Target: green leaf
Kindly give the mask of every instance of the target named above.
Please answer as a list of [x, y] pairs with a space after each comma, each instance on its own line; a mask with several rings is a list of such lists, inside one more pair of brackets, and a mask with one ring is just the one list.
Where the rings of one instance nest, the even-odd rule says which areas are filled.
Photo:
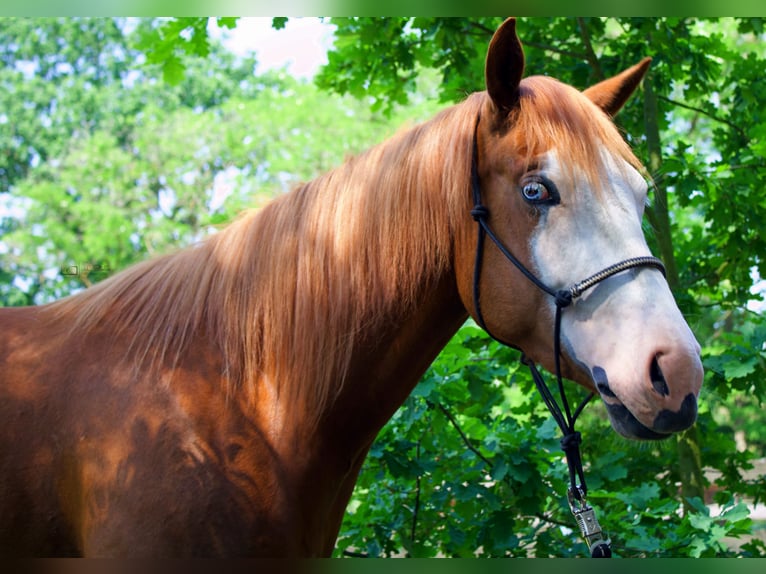
[[724, 369], [724, 373], [727, 379], [734, 379], [744, 377], [756, 371], [757, 364], [757, 360], [755, 357], [751, 357], [742, 361], [734, 361], [725, 363], [723, 367]]
[[165, 82], [171, 85], [179, 85], [183, 79], [186, 67], [176, 55], [169, 55], [164, 61], [162, 65], [163, 78]]
[[644, 482], [637, 487], [625, 492], [618, 493], [617, 497], [624, 502], [638, 509], [643, 509], [649, 506], [650, 502], [658, 498], [660, 491], [659, 486], [654, 482]]
[[215, 20], [219, 27], [223, 28], [232, 29], [236, 28], [239, 17], [219, 17]]
[[498, 460], [496, 459], [493, 467], [491, 471], [491, 476], [493, 480], [499, 481], [503, 480], [508, 473], [509, 468], [506, 462], [502, 459]]

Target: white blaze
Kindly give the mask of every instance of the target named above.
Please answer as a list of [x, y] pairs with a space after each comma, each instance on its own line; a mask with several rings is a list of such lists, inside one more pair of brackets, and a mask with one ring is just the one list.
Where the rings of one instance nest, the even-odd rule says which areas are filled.
[[[660, 407], [650, 379], [650, 366], [655, 357], [666, 355], [690, 357], [699, 355], [699, 347], [677, 306], [666, 281], [659, 271], [650, 267], [640, 267], [616, 275], [591, 288], [562, 313], [562, 344], [568, 356], [591, 371], [598, 365], [608, 374], [609, 385], [618, 398], [603, 397], [605, 401], [624, 404], [643, 425], [651, 427]], [[540, 277], [546, 284], [555, 289], [568, 287], [614, 264], [630, 258], [651, 255], [641, 227], [641, 220], [646, 199], [647, 185], [638, 172], [624, 160], [606, 156], [602, 162], [606, 169], [599, 192], [591, 189], [585, 174], [563, 169], [559, 154], [555, 150], [547, 153], [540, 164], [542, 174], [557, 185], [561, 198], [560, 204], [541, 208], [540, 221], [530, 240], [531, 252]], [[680, 401], [679, 395], [700, 390], [679, 388], [673, 400]]]

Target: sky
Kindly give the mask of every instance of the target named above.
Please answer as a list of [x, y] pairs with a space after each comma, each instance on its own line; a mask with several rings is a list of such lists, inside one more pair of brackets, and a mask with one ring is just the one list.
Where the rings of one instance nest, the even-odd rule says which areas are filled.
[[332, 44], [333, 25], [314, 17], [290, 18], [284, 28], [280, 30], [272, 29], [272, 17], [243, 17], [238, 20], [236, 28], [232, 30], [221, 29], [212, 21], [209, 30], [212, 37], [221, 37], [225, 46], [235, 53], [243, 55], [249, 51], [255, 51], [258, 63], [257, 72], [261, 73], [273, 68], [282, 68], [286, 66], [289, 73], [294, 76], [304, 78], [311, 78], [322, 64], [327, 62], [326, 53]]

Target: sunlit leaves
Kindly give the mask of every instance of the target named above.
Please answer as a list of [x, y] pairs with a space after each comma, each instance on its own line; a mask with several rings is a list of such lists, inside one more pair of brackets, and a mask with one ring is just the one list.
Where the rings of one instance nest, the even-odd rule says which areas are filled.
[[[206, 57], [210, 51], [210, 42], [207, 31], [209, 17], [181, 17], [162, 20], [152, 26], [144, 26], [135, 47], [145, 53], [147, 64], [161, 66], [163, 79], [170, 84], [175, 85], [179, 84], [184, 77], [186, 68], [183, 55], [189, 55]], [[220, 19], [220, 24], [230, 28], [235, 25], [235, 18]]]

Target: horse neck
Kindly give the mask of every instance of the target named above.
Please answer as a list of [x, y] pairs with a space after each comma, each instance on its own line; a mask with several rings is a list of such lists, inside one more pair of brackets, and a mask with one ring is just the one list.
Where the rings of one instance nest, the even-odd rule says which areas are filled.
[[254, 386], [263, 431], [281, 462], [307, 530], [326, 533], [326, 543], [331, 546], [360, 466], [377, 433], [405, 399], [430, 364], [468, 315], [458, 293], [453, 262], [456, 240], [470, 227], [470, 156], [475, 115], [455, 118], [455, 109], [425, 125], [402, 134], [269, 205], [253, 222], [252, 237], [273, 238], [274, 243], [263, 247], [276, 267], [254, 258], [253, 267], [233, 276], [269, 278], [258, 294], [271, 320], [260, 323], [259, 378]]
[[[453, 262], [456, 237], [465, 233], [458, 228], [470, 222], [469, 165], [475, 113], [461, 105], [444, 112], [426, 124], [400, 134], [264, 208], [245, 235], [270, 240], [235, 277], [266, 278], [257, 293], [262, 311], [244, 314], [228, 313], [226, 317], [249, 316], [258, 317], [261, 343], [256, 371], [282, 387], [277, 393], [292, 410], [299, 404], [312, 424], [324, 418], [324, 410], [333, 406], [358, 379], [354, 372], [371, 372], [363, 366], [379, 362], [381, 371], [374, 374], [376, 380], [385, 381], [384, 369], [402, 375], [408, 360], [418, 367], [411, 370], [420, 375], [460, 322], [455, 318], [465, 314], [456, 295]], [[408, 347], [418, 349], [417, 337], [426, 341], [422, 359], [394, 356], [394, 346], [412, 337]], [[441, 329], [441, 314], [448, 316], [452, 332], [434, 331], [434, 325]], [[407, 392], [393, 394], [401, 403], [415, 382], [405, 376]], [[244, 285], [235, 292], [250, 292]], [[432, 350], [429, 341], [439, 341]]]
[[360, 447], [366, 449], [382, 427], [401, 405], [430, 365], [467, 317], [467, 313], [458, 295], [453, 277], [446, 273], [428, 289], [406, 315], [397, 317], [390, 323], [383, 323], [368, 332], [359, 340], [357, 351], [353, 356], [342, 391], [328, 409], [321, 426], [327, 433], [327, 438], [335, 445], [346, 443], [349, 453]]
[[314, 425], [293, 410], [287, 419], [282, 419], [273, 444], [275, 451], [284, 454], [284, 475], [288, 480], [294, 511], [301, 516], [301, 530], [315, 547], [311, 548], [312, 553], [327, 555], [332, 551], [348, 502], [352, 494], [360, 469], [377, 434], [407, 397], [427, 368], [467, 316], [456, 290], [453, 278], [446, 274], [422, 295], [408, 313], [394, 318], [390, 323], [381, 322], [358, 338], [341, 390], [331, 403], [325, 407], [318, 423]]

